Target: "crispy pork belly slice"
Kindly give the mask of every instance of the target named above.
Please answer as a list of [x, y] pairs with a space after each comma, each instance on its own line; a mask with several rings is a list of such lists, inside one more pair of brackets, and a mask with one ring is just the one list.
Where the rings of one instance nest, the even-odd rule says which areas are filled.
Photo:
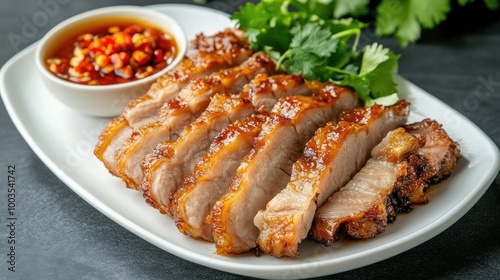
[[248, 88], [242, 93], [241, 97], [249, 99], [252, 103], [259, 111], [270, 112], [281, 97], [296, 95], [310, 95], [314, 94], [316, 90], [311, 86], [309, 86], [310, 82], [306, 82], [301, 76], [295, 75], [288, 75], [282, 74], [271, 76], [264, 74], [260, 74], [253, 79], [248, 85]]
[[212, 36], [206, 36], [202, 34], [197, 35], [195, 39], [191, 41], [185, 57], [177, 67], [160, 78], [154, 83], [146, 94], [135, 100], [131, 101], [122, 114], [136, 131], [140, 127], [157, 120], [159, 111], [165, 102], [175, 97], [184, 86], [188, 84], [191, 80], [208, 75], [219, 70], [239, 65], [249, 58], [252, 54], [248, 41], [244, 39], [244, 34], [241, 30], [233, 29], [227, 29]]
[[[425, 144], [417, 153], [409, 155], [407, 160], [411, 166], [415, 166], [415, 172], [426, 184], [415, 186], [411, 189], [406, 188], [392, 194], [392, 199], [396, 206], [396, 210], [400, 212], [406, 211], [407, 212], [411, 211], [413, 204], [424, 204], [428, 202], [428, 198], [425, 193], [430, 184], [435, 184], [449, 177], [461, 157], [461, 153], [457, 142], [453, 141], [442, 127], [442, 125], [433, 120], [425, 119], [425, 120], [405, 126], [407, 132], [420, 138]], [[400, 199], [400, 196], [404, 198], [409, 197], [409, 200], [405, 199]]]
[[419, 150], [419, 155], [425, 159], [428, 163], [420, 170], [422, 179], [431, 184], [437, 183], [449, 177], [451, 174], [461, 156], [458, 143], [452, 140], [440, 124], [433, 120], [425, 119], [423, 121], [405, 126], [405, 128], [410, 134], [419, 135], [425, 138], [425, 146]]
[[237, 93], [241, 91], [244, 85], [257, 75], [261, 73], [274, 73], [275, 64], [263, 53], [257, 53], [239, 66], [219, 71], [207, 77], [194, 80], [182, 90], [179, 96], [169, 102], [162, 107], [162, 115], [158, 121], [148, 125], [135, 132], [123, 145], [116, 155], [117, 167], [122, 178], [128, 187], [138, 189], [142, 179], [141, 163], [145, 156], [155, 148], [161, 142], [175, 140], [177, 136], [181, 133], [183, 128], [189, 124], [205, 110], [208, 105], [211, 97], [217, 93]]
[[99, 137], [95, 148], [94, 153], [99, 160], [101, 160], [110, 173], [116, 176], [120, 176], [115, 159], [116, 151], [120, 149], [122, 145], [132, 134], [133, 130], [128, 124], [127, 120], [122, 116], [120, 116], [111, 120], [101, 133]]
[[106, 167], [112, 174], [119, 176], [115, 154], [132, 133], [144, 125], [152, 122], [158, 118], [158, 112], [160, 107], [179, 93], [180, 89], [193, 79], [210, 74], [221, 69], [238, 65], [247, 59], [252, 53], [250, 46], [241, 31], [233, 29], [228, 29], [211, 36], [198, 35], [190, 44], [185, 58], [174, 68], [154, 83], [146, 94], [130, 102], [122, 114], [111, 121], [99, 137], [94, 153], [98, 159], [102, 161]]
[[[171, 215], [169, 197], [174, 194], [176, 190], [182, 186], [182, 178], [186, 175], [192, 172], [194, 164], [201, 158], [203, 150], [207, 150], [214, 137], [201, 137], [195, 133], [184, 134], [185, 130], [176, 143], [165, 143], [156, 148], [158, 149], [171, 149], [175, 151], [182, 150], [185, 145], [191, 145], [190, 141], [195, 142], [200, 151], [198, 157], [192, 157], [186, 160], [182, 152], [175, 153], [176, 157], [172, 156], [162, 157], [165, 153], [156, 151], [156, 155], [149, 158], [143, 169], [143, 173], [147, 175], [142, 184], [142, 190], [149, 190], [144, 194], [150, 204]], [[238, 96], [250, 97], [257, 104], [261, 104], [260, 100], [270, 99], [267, 97], [285, 96], [291, 94], [310, 94], [309, 88], [305, 86], [304, 80], [295, 76], [281, 75], [268, 77], [266, 74], [261, 74], [244, 87], [243, 92]], [[226, 122], [225, 114], [221, 113], [202, 120], [203, 126], [199, 126], [201, 133], [205, 133], [205, 126], [213, 126], [218, 122]], [[218, 105], [215, 107], [211, 105], [214, 109], [221, 110], [225, 110], [229, 109]], [[182, 160], [176, 158], [178, 157], [184, 158]], [[236, 101], [227, 100], [231, 103]], [[232, 117], [233, 120], [238, 118]], [[229, 99], [229, 95], [225, 98]], [[215, 103], [213, 99], [211, 103]], [[212, 132], [216, 131], [212, 128]]]
[[143, 164], [144, 176], [141, 187], [147, 202], [162, 212], [171, 215], [170, 206], [170, 198], [182, 184], [183, 177], [193, 171], [195, 165], [208, 150], [211, 143], [220, 132], [231, 123], [239, 119], [245, 118], [256, 112], [250, 101], [246, 99], [234, 97], [228, 94], [216, 94], [205, 112], [194, 122], [185, 128], [177, 141], [167, 141], [158, 145], [152, 153], [148, 154]]
[[173, 214], [178, 229], [183, 233], [199, 239], [213, 242], [212, 232], [212, 228], [205, 220], [216, 201], [226, 193], [240, 163], [253, 147], [257, 136], [261, 131], [262, 125], [267, 119], [265, 115], [257, 114], [242, 120], [237, 121], [227, 127], [219, 134], [211, 145], [208, 152], [195, 166], [193, 172], [185, 177], [183, 187], [175, 193], [172, 203]]
[[306, 143], [313, 135], [315, 130], [336, 118], [343, 110], [355, 108], [358, 104], [357, 96], [349, 89], [328, 84], [319, 94], [311, 97], [307, 96], [291, 96], [282, 98], [274, 107], [271, 115], [265, 123], [253, 149], [244, 159], [239, 167], [228, 191], [215, 205], [207, 219], [213, 228], [213, 234], [218, 254], [234, 254], [247, 252], [255, 247], [259, 231], [253, 224], [253, 219], [259, 209], [264, 209], [267, 202], [285, 187], [290, 178], [292, 165], [301, 155]]
[[362, 239], [371, 238], [379, 234], [385, 230], [388, 220], [388, 205], [390, 194], [397, 189], [412, 187], [409, 185], [422, 185], [423, 181], [419, 178], [405, 159], [408, 154], [415, 153], [422, 144], [417, 137], [405, 132], [404, 128], [398, 128], [387, 135], [382, 142], [372, 150], [372, 156], [364, 167], [354, 177], [348, 184], [330, 197], [327, 203], [318, 209], [314, 217], [314, 221], [309, 234], [310, 238], [327, 245], [332, 244], [338, 237], [341, 226], [349, 236]]
[[[316, 209], [324, 203], [328, 197], [346, 184], [365, 164], [373, 147], [390, 131], [406, 123], [410, 107], [408, 102], [401, 100], [397, 104], [387, 107], [376, 105], [370, 107], [360, 108], [341, 114], [339, 123], [330, 122], [324, 127], [317, 130], [314, 136], [307, 144], [302, 157], [293, 165], [291, 178], [286, 188], [276, 195], [266, 206], [266, 210], [260, 210], [253, 220], [260, 231], [258, 241], [259, 249], [266, 254], [270, 254], [276, 257], [291, 256], [298, 256], [298, 244], [307, 237]], [[351, 121], [342, 121], [346, 119]]]
[[[182, 187], [175, 195], [171, 210], [176, 219], [177, 226], [183, 232], [197, 238], [213, 241], [211, 234], [211, 227], [204, 221], [213, 205], [222, 195], [228, 189], [230, 181], [234, 175], [237, 167], [250, 148], [249, 141], [254, 139], [239, 139], [244, 134], [237, 134], [233, 141], [225, 141], [228, 147], [223, 149], [220, 144], [215, 146], [218, 152], [207, 158], [201, 161], [194, 170], [205, 170], [205, 172], [197, 172], [189, 178], [189, 191]], [[269, 112], [280, 97], [295, 95], [310, 95], [317, 92], [314, 84], [304, 81], [300, 76], [292, 75], [279, 75], [269, 76], [265, 74], [260, 74], [247, 85], [240, 96], [250, 99], [254, 107], [258, 108], [260, 112]], [[258, 130], [246, 131], [247, 121], [243, 121], [238, 124], [244, 126], [236, 131], [240, 131], [243, 127], [247, 133], [254, 133]], [[248, 121], [257, 125], [260, 132], [260, 124], [253, 115]], [[190, 209], [198, 209], [201, 204], [206, 211], [193, 211]], [[259, 116], [258, 120], [263, 120], [264, 116]], [[218, 164], [212, 163], [214, 161], [222, 161]], [[215, 168], [208, 169], [207, 164]], [[210, 200], [206, 197], [210, 192]], [[227, 160], [231, 163], [228, 167]], [[231, 126], [232, 130], [237, 129]]]
[[[331, 196], [326, 204], [319, 208], [315, 215], [313, 225], [309, 234], [310, 238], [328, 245], [338, 238], [339, 230], [343, 230], [349, 236], [362, 239], [371, 238], [384, 231], [388, 222], [394, 221], [397, 213], [412, 211], [413, 204], [429, 202], [424, 192], [427, 188], [429, 178], [433, 178], [436, 173], [432, 173], [430, 177], [427, 170], [439, 170], [440, 166], [446, 161], [448, 177], [460, 157], [460, 152], [456, 144], [446, 133], [436, 121], [427, 120], [400, 128], [388, 134], [381, 143], [372, 150], [372, 157], [364, 168], [342, 189]], [[414, 132], [417, 127], [419, 133]], [[406, 127], [411, 128], [405, 131]]]
[[141, 165], [146, 155], [154, 151], [157, 145], [163, 141], [176, 141], [185, 127], [195, 121], [199, 115], [192, 112], [189, 107], [182, 105], [177, 98], [169, 102], [170, 114], [168, 119], [162, 123], [156, 122], [146, 126], [135, 132], [127, 139], [122, 147], [118, 150], [116, 155], [117, 159], [117, 164], [120, 175], [128, 188], [139, 189], [139, 184], [143, 177], [143, 173]]

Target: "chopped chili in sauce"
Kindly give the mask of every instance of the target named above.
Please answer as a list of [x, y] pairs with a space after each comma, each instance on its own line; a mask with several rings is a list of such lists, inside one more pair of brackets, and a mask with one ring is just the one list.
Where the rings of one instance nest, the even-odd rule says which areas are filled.
[[105, 85], [122, 83], [140, 79], [147, 77], [163, 69], [173, 61], [176, 56], [177, 48], [175, 38], [167, 33], [162, 31], [157, 28], [136, 23], [130, 22], [115, 22], [111, 25], [95, 28], [91, 32], [72, 37], [67, 41], [62, 40], [59, 48], [54, 50], [46, 61], [47, 68], [56, 76], [74, 83], [92, 85]]

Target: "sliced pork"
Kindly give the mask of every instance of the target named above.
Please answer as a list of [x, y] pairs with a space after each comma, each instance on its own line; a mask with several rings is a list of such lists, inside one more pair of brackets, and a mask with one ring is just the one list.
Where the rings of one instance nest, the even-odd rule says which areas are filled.
[[248, 88], [240, 96], [244, 98], [249, 99], [257, 110], [261, 112], [270, 112], [281, 97], [296, 95], [312, 95], [317, 93], [321, 88], [321, 84], [316, 82], [309, 82], [304, 80], [301, 76], [280, 74], [271, 76], [264, 74], [260, 74], [253, 79], [248, 85]]
[[301, 155], [306, 143], [312, 136], [315, 130], [336, 118], [343, 110], [355, 108], [358, 104], [358, 97], [349, 89], [332, 85], [326, 85], [318, 95], [310, 97], [306, 96], [291, 96], [282, 98], [274, 107], [271, 115], [265, 123], [253, 149], [245, 158], [239, 167], [228, 191], [215, 205], [208, 217], [208, 221], [213, 227], [213, 235], [218, 253], [225, 254], [234, 254], [246, 252], [255, 247], [259, 229], [253, 225], [253, 219], [259, 209], [264, 209], [267, 202], [285, 187], [290, 178], [292, 165]]
[[176, 224], [179, 230], [183, 233], [193, 237], [213, 242], [212, 232], [212, 228], [205, 220], [216, 201], [226, 193], [230, 183], [236, 172], [237, 167], [254, 146], [255, 139], [261, 131], [262, 125], [267, 119], [265, 115], [257, 114], [242, 120], [237, 121], [224, 129], [216, 138], [212, 144], [208, 152], [197, 164], [192, 173], [185, 177], [183, 188], [176, 192], [173, 201], [172, 209]]
[[406, 123], [410, 109], [410, 104], [402, 100], [396, 104], [388, 107], [377, 105], [361, 108], [341, 114], [339, 123], [330, 122], [324, 127], [317, 130], [314, 136], [307, 144], [302, 157], [294, 163], [290, 180], [285, 189], [276, 195], [266, 206], [265, 210], [260, 210], [253, 220], [260, 231], [258, 241], [259, 249], [266, 254], [270, 254], [276, 257], [291, 256], [298, 256], [298, 246], [301, 241], [306, 238], [312, 223], [316, 209], [326, 201], [330, 195], [345, 185], [365, 164], [373, 147], [390, 131]]
[[[401, 211], [410, 211], [413, 204], [423, 204], [428, 202], [428, 198], [425, 193], [429, 185], [435, 184], [449, 177], [461, 157], [459, 146], [457, 142], [453, 141], [442, 127], [442, 125], [431, 119], [425, 119], [422, 121], [404, 126], [407, 132], [418, 137], [426, 144], [419, 149], [417, 153], [410, 154], [406, 160], [410, 162], [410, 166], [415, 166], [418, 177], [422, 179], [425, 184], [415, 185], [411, 185], [412, 189], [405, 188], [394, 192], [391, 197]], [[407, 196], [409, 196], [409, 200], [406, 200]], [[399, 198], [404, 196], [404, 200]]]
[[449, 177], [456, 166], [459, 158], [461, 157], [458, 143], [452, 140], [440, 124], [433, 120], [425, 119], [423, 121], [405, 126], [406, 131], [414, 135], [419, 135], [425, 138], [425, 146], [419, 150], [419, 155], [429, 162], [429, 164], [422, 167], [420, 176], [427, 182], [432, 184], [437, 183]]
[[143, 164], [144, 178], [141, 187], [144, 192], [144, 196], [149, 204], [157, 208], [163, 213], [167, 213], [171, 216], [170, 205], [170, 198], [182, 185], [182, 181], [185, 176], [193, 170], [196, 163], [207, 151], [214, 138], [227, 126], [236, 120], [245, 118], [256, 112], [250, 101], [246, 99], [233, 97], [228, 94], [218, 94], [213, 97], [209, 106], [197, 120], [185, 128], [177, 141], [169, 141], [163, 142], [156, 147], [154, 151], [147, 156]]
[[195, 39], [191, 42], [184, 59], [174, 70], [160, 78], [156, 83], [151, 86], [148, 93], [133, 101], [125, 108], [123, 114], [129, 123], [135, 130], [143, 126], [157, 120], [159, 111], [165, 102], [175, 97], [180, 90], [192, 80], [201, 77], [206, 76], [214, 72], [239, 65], [249, 58], [252, 54], [252, 51], [244, 37], [244, 33], [240, 30], [232, 29], [227, 29], [212, 36], [197, 35]]
[[128, 187], [138, 189], [142, 179], [141, 163], [145, 156], [152, 151], [161, 142], [175, 140], [182, 131], [182, 129], [193, 121], [205, 110], [209, 103], [211, 97], [217, 93], [237, 93], [241, 91], [244, 85], [257, 75], [261, 73], [274, 73], [275, 66], [271, 59], [262, 53], [257, 53], [239, 66], [219, 71], [207, 77], [197, 79], [193, 81], [181, 90], [178, 97], [172, 100], [163, 106], [161, 112], [162, 115], [158, 121], [150, 124], [133, 133], [133, 134], [123, 145], [116, 155], [117, 165], [120, 175]]
[[[414, 202], [415, 192], [420, 198], [422, 190], [426, 189], [425, 177], [421, 171], [425, 166], [436, 168], [440, 161], [428, 160], [420, 156], [428, 150], [427, 137], [444, 139], [445, 135], [448, 140], [440, 142], [440, 144], [453, 142], [436, 122], [427, 120], [411, 126], [425, 126], [425, 131], [420, 131], [428, 137], [407, 133], [404, 128], [398, 128], [387, 135], [382, 142], [372, 150], [372, 157], [361, 171], [344, 187], [338, 192], [333, 194], [324, 205], [317, 210], [309, 236], [316, 241], [329, 245], [337, 239], [341, 230], [351, 237], [365, 239], [374, 237], [384, 231], [388, 222], [394, 221], [397, 213], [411, 211], [413, 203], [422, 203], [422, 201]], [[459, 150], [456, 154], [449, 157], [454, 166], [459, 158]], [[437, 150], [448, 149], [447, 144], [445, 144]], [[434, 125], [428, 125], [431, 121]]]
[[[196, 237], [208, 240], [212, 240], [210, 232], [210, 226], [204, 222], [205, 217], [209, 214], [209, 209], [228, 187], [232, 176], [219, 180], [215, 180], [211, 184], [206, 178], [221, 177], [221, 173], [234, 175], [237, 166], [233, 167], [224, 165], [223, 169], [219, 168], [212, 169], [208, 172], [194, 176], [190, 181], [197, 182], [198, 180], [197, 176], [201, 176], [200, 180], [201, 188], [206, 191], [213, 193], [208, 200], [203, 190], [202, 192], [192, 190], [198, 186], [194, 183], [190, 187], [190, 191], [183, 194], [184, 198], [180, 199], [181, 194], [176, 194], [171, 212], [177, 213], [176, 219], [182, 219], [186, 221], [193, 221], [198, 224], [180, 225], [187, 222], [177, 221], [178, 226], [181, 230], [185, 228], [190, 230], [183, 230], [188, 235], [191, 231]], [[251, 81], [240, 95], [240, 97], [248, 98], [252, 102], [253, 106], [261, 112], [265, 112], [270, 111], [279, 98], [284, 96], [299, 95], [310, 95], [317, 92], [317, 83], [313, 83], [305, 82], [300, 76], [290, 75], [280, 75], [270, 76], [261, 74]], [[197, 169], [208, 169], [202, 165], [212, 164], [211, 161], [217, 161], [222, 156], [226, 157], [225, 161], [229, 160], [235, 164], [242, 160], [243, 155], [247, 153], [249, 140], [237, 139], [233, 141], [225, 141], [228, 146], [225, 150], [217, 144], [217, 149], [221, 149], [213, 159], [202, 161]], [[197, 216], [188, 219], [184, 219], [185, 209], [193, 208], [192, 204], [199, 205], [201, 204], [206, 205], [206, 211], [197, 211], [192, 214]], [[158, 188], [167, 188], [173, 184], [178, 183], [173, 181], [165, 182], [162, 181]], [[185, 161], [175, 164], [184, 164], [184, 168], [191, 164]], [[162, 168], [162, 172], [171, 172], [172, 168]], [[258, 124], [255, 120], [256, 117], [249, 117], [252, 123]], [[240, 122], [243, 127], [247, 126], [247, 122]], [[233, 151], [232, 156], [226, 152], [229, 150]], [[188, 169], [182, 174], [186, 174], [192, 170]], [[158, 180], [150, 180], [150, 182], [161, 182]], [[158, 173], [155, 176], [165, 177]], [[150, 189], [155, 188], [153, 185], [147, 188]], [[180, 185], [177, 185], [175, 188], [179, 189]], [[183, 188], [178, 192], [183, 193]], [[221, 193], [217, 197], [215, 193]], [[261, 120], [265, 117], [258, 117]], [[200, 236], [203, 231], [204, 236]], [[196, 144], [200, 145], [199, 140]]]
[[119, 177], [120, 175], [118, 171], [115, 157], [116, 153], [133, 133], [133, 129], [128, 123], [125, 117], [122, 115], [111, 120], [101, 133], [98, 139], [98, 141], [94, 150], [94, 153], [97, 158], [102, 161], [104, 165], [108, 170], [112, 174]]
[[246, 40], [242, 31], [232, 29], [228, 29], [211, 36], [205, 36], [201, 34], [191, 41], [184, 59], [172, 70], [162, 77], [142, 96], [130, 102], [122, 114], [111, 121], [99, 137], [94, 153], [98, 159], [102, 161], [108, 170], [116, 176], [120, 176], [117, 167], [115, 155], [132, 133], [144, 125], [155, 121], [158, 117], [159, 108], [166, 102], [176, 96], [183, 87], [190, 81], [196, 78], [207, 75], [221, 69], [241, 64], [252, 54], [251, 48]]

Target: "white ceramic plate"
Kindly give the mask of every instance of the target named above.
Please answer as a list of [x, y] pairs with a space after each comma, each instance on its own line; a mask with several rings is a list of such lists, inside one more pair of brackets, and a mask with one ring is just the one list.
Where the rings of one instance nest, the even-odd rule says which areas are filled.
[[[194, 240], [179, 233], [174, 224], [167, 216], [163, 216], [145, 203], [140, 193], [126, 189], [120, 180], [111, 176], [103, 166], [93, 155], [93, 148], [101, 130], [109, 120], [83, 116], [65, 107], [52, 97], [43, 87], [34, 66], [34, 44], [15, 56], [5, 64], [0, 73], [0, 90], [6, 108], [18, 130], [36, 154], [61, 180], [80, 196], [108, 217], [147, 241], [169, 252], [187, 260], [216, 269], [249, 276], [267, 278], [304, 278], [337, 273], [377, 262], [412, 248], [443, 231], [465, 214], [477, 201], [490, 185], [499, 169], [499, 152], [493, 142], [470, 121], [440, 101], [404, 79], [398, 77], [401, 95], [413, 103], [410, 121], [417, 121], [429, 116], [442, 123], [452, 138], [459, 142], [464, 156], [451, 177], [438, 187], [430, 191], [430, 203], [425, 206], [418, 206], [409, 214], [399, 215], [395, 223], [389, 225], [384, 233], [369, 241], [340, 241], [328, 248], [310, 241], [304, 241], [300, 248], [301, 257], [294, 259], [278, 259], [268, 256], [256, 257], [250, 254], [239, 256], [221, 256], [214, 254], [214, 244]], [[188, 38], [192, 38], [201, 31], [212, 34], [232, 24], [226, 15], [220, 12], [195, 6], [165, 4], [150, 7], [171, 15], [185, 28]]]

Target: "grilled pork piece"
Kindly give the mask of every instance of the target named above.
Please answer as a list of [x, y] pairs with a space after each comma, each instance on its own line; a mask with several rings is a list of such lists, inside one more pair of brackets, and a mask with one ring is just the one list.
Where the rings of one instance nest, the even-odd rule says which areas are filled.
[[218, 253], [227, 254], [234, 254], [246, 252], [255, 247], [259, 229], [253, 225], [253, 219], [259, 209], [264, 209], [267, 202], [285, 187], [290, 178], [292, 165], [301, 155], [306, 143], [318, 128], [335, 119], [343, 110], [355, 108], [358, 104], [357, 96], [349, 89], [332, 85], [326, 85], [322, 92], [313, 97], [293, 96], [283, 98], [273, 107], [272, 114], [265, 123], [253, 149], [245, 158], [239, 167], [228, 191], [214, 206], [207, 220], [213, 227], [213, 235]]
[[280, 74], [271, 76], [265, 74], [261, 74], [257, 76], [249, 83], [247, 88], [243, 91], [240, 97], [249, 99], [257, 110], [261, 112], [270, 112], [281, 97], [296, 95], [310, 95], [315, 94], [322, 89], [322, 84], [318, 82], [313, 82], [305, 81], [301, 76]]
[[156, 83], [152, 85], [148, 93], [133, 101], [125, 108], [123, 114], [129, 123], [135, 130], [157, 119], [159, 110], [165, 102], [175, 97], [180, 90], [192, 80], [229, 67], [233, 67], [242, 63], [252, 55], [251, 49], [244, 37], [244, 33], [240, 30], [234, 29], [227, 29], [212, 36], [207, 37], [202, 34], [199, 35], [191, 42], [184, 59], [176, 69], [160, 78]]
[[111, 120], [101, 133], [98, 139], [98, 141], [94, 150], [94, 155], [101, 161], [111, 174], [119, 177], [120, 175], [118, 171], [115, 157], [116, 153], [121, 147], [124, 142], [128, 139], [133, 132], [133, 128], [129, 125], [125, 117], [122, 115]]
[[116, 155], [118, 170], [127, 186], [133, 188], [138, 189], [142, 179], [141, 162], [148, 153], [153, 151], [156, 145], [164, 141], [169, 141], [176, 140], [182, 129], [193, 121], [205, 110], [209, 103], [211, 97], [217, 93], [237, 93], [241, 91], [244, 85], [257, 75], [261, 73], [274, 73], [275, 64], [263, 53], [257, 53], [239, 66], [219, 71], [207, 77], [196, 79], [180, 91], [179, 96], [167, 103], [162, 109], [162, 115], [158, 121], [148, 125], [135, 132], [124, 144]]
[[233, 98], [228, 94], [217, 94], [213, 98], [209, 106], [197, 120], [185, 128], [177, 141], [165, 141], [158, 145], [152, 153], [148, 154], [143, 163], [144, 178], [141, 185], [145, 197], [147, 202], [162, 212], [171, 215], [169, 199], [182, 184], [183, 177], [192, 171], [196, 163], [207, 151], [211, 143], [220, 131], [231, 123], [239, 119], [245, 118], [256, 112], [250, 101], [242, 98]]
[[452, 171], [455, 167], [459, 158], [461, 157], [458, 144], [450, 138], [446, 132], [439, 123], [429, 119], [422, 120], [424, 121], [404, 126], [408, 133], [425, 137], [425, 146], [419, 150], [419, 155], [429, 162], [429, 164], [422, 167], [421, 174], [420, 176], [428, 183], [433, 184], [437, 183], [449, 177]]
[[406, 123], [410, 108], [410, 104], [402, 100], [393, 106], [386, 107], [379, 105], [357, 109], [341, 114], [339, 123], [330, 122], [324, 127], [317, 130], [314, 136], [307, 144], [303, 155], [293, 166], [291, 179], [286, 188], [274, 197], [266, 206], [266, 210], [260, 210], [253, 220], [260, 231], [258, 241], [259, 249], [266, 254], [270, 254], [276, 257], [291, 256], [298, 256], [298, 245], [307, 235], [311, 226], [316, 209], [324, 203], [330, 195], [345, 185], [365, 164], [373, 147], [390, 131]]
[[242, 120], [237, 121], [224, 129], [216, 138], [212, 144], [207, 154], [197, 163], [192, 174], [187, 175], [184, 180], [184, 184], [183, 188], [176, 192], [173, 201], [172, 209], [176, 224], [180, 231], [193, 237], [213, 242], [212, 232], [212, 228], [205, 220], [216, 201], [225, 194], [234, 175], [244, 156], [248, 154], [254, 145], [255, 139], [261, 131], [262, 125], [267, 118], [266, 115], [257, 114]]
[[[417, 153], [409, 155], [407, 161], [416, 168], [415, 172], [418, 173], [418, 177], [422, 179], [425, 183], [420, 185], [413, 185], [411, 190], [403, 189], [402, 193], [397, 192], [390, 195], [400, 211], [411, 211], [413, 204], [424, 204], [429, 201], [425, 193], [430, 184], [435, 184], [449, 177], [461, 156], [458, 143], [452, 140], [440, 124], [433, 120], [425, 119], [426, 120], [405, 126], [406, 131], [411, 134], [421, 138], [425, 141], [425, 146], [420, 148]], [[409, 201], [405, 198], [409, 195]], [[398, 199], [403, 196], [405, 199]]]
[[[205, 217], [209, 214], [209, 210], [215, 202], [227, 190], [230, 181], [236, 171], [236, 167], [227, 166], [225, 162], [229, 160], [233, 165], [240, 162], [245, 154], [249, 152], [249, 141], [253, 142], [253, 138], [244, 140], [234, 136], [231, 141], [225, 140], [226, 148], [222, 145], [216, 145], [217, 153], [213, 152], [211, 157], [202, 161], [196, 169], [206, 171], [201, 173], [195, 171], [196, 175], [191, 178], [192, 183], [189, 192], [183, 188], [176, 193], [171, 210], [176, 219], [179, 229], [185, 233], [207, 240], [212, 241], [210, 226], [204, 222]], [[270, 111], [280, 97], [295, 95], [309, 95], [317, 91], [318, 83], [305, 82], [300, 76], [290, 75], [281, 75], [269, 76], [262, 73], [250, 82], [240, 96], [250, 99], [255, 108], [259, 108], [259, 112]], [[169, 188], [175, 181], [165, 182], [161, 181], [161, 185], [157, 188]], [[240, 122], [246, 134], [256, 131], [246, 129], [247, 121]], [[213, 161], [221, 161], [220, 156], [225, 158], [221, 164], [215, 164], [216, 168], [210, 169], [205, 165], [214, 166]], [[201, 204], [205, 205], [206, 211], [201, 211], [197, 207]], [[183, 160], [184, 169], [192, 163]], [[198, 181], [203, 191], [195, 190]], [[257, 124], [254, 116], [249, 118], [250, 122]], [[198, 211], [185, 212], [194, 206]], [[178, 167], [176, 166], [164, 170], [168, 172]], [[206, 198], [206, 192], [211, 192], [210, 199]], [[191, 173], [192, 169], [187, 169], [183, 174]], [[172, 188], [178, 190], [180, 184]], [[197, 145], [203, 144], [197, 139]], [[153, 182], [160, 182], [159, 180], [149, 180]], [[259, 116], [259, 121], [265, 118]], [[234, 153], [228, 155], [228, 150]], [[157, 176], [163, 177], [156, 172]], [[189, 224], [191, 221], [196, 224]], [[236, 134], [241, 136], [245, 134]], [[208, 146], [209, 142], [204, 144]]]
[[412, 172], [408, 172], [411, 168], [405, 158], [409, 153], [415, 153], [419, 147], [419, 142], [418, 138], [409, 134], [401, 127], [388, 134], [384, 140], [373, 149], [372, 158], [368, 160], [366, 166], [345, 186], [331, 196], [326, 204], [319, 208], [315, 215], [310, 237], [319, 242], [329, 245], [338, 238], [340, 227], [344, 228], [348, 235], [358, 238], [371, 238], [384, 231], [388, 220], [387, 204], [390, 195], [395, 189], [406, 188], [405, 184], [414, 184], [418, 185], [424, 183]]
[[[393, 131], [386, 136], [383, 141], [372, 150], [372, 157], [361, 171], [344, 187], [338, 192], [333, 194], [324, 205], [317, 210], [309, 236], [316, 241], [329, 245], [337, 239], [341, 228], [350, 237], [365, 239], [374, 237], [384, 231], [388, 222], [394, 221], [397, 213], [405, 211], [411, 211], [415, 192], [419, 198], [421, 190], [426, 189], [425, 177], [421, 171], [426, 165], [435, 168], [436, 162], [430, 161], [421, 156], [423, 151], [428, 151], [427, 145], [434, 145], [427, 142], [427, 137], [442, 139], [440, 146], [432, 146], [439, 151], [448, 150], [450, 143], [456, 143], [451, 140], [436, 122], [427, 120], [426, 121], [411, 125], [411, 127], [425, 127], [425, 131], [420, 131], [425, 137], [417, 134], [413, 135], [400, 128]], [[449, 163], [454, 166], [460, 157], [459, 150], [452, 156], [448, 157]]]
[[124, 111], [122, 115], [112, 120], [104, 130], [100, 136], [94, 152], [98, 159], [102, 161], [106, 167], [112, 174], [119, 176], [115, 156], [117, 151], [134, 131], [146, 124], [153, 122], [158, 118], [158, 109], [166, 102], [176, 96], [183, 87], [191, 80], [212, 73], [221, 69], [241, 64], [252, 54], [251, 48], [245, 39], [242, 30], [228, 29], [207, 38], [202, 33], [191, 41], [184, 59], [172, 70], [163, 76], [155, 83], [151, 87], [146, 94], [130, 102]]

